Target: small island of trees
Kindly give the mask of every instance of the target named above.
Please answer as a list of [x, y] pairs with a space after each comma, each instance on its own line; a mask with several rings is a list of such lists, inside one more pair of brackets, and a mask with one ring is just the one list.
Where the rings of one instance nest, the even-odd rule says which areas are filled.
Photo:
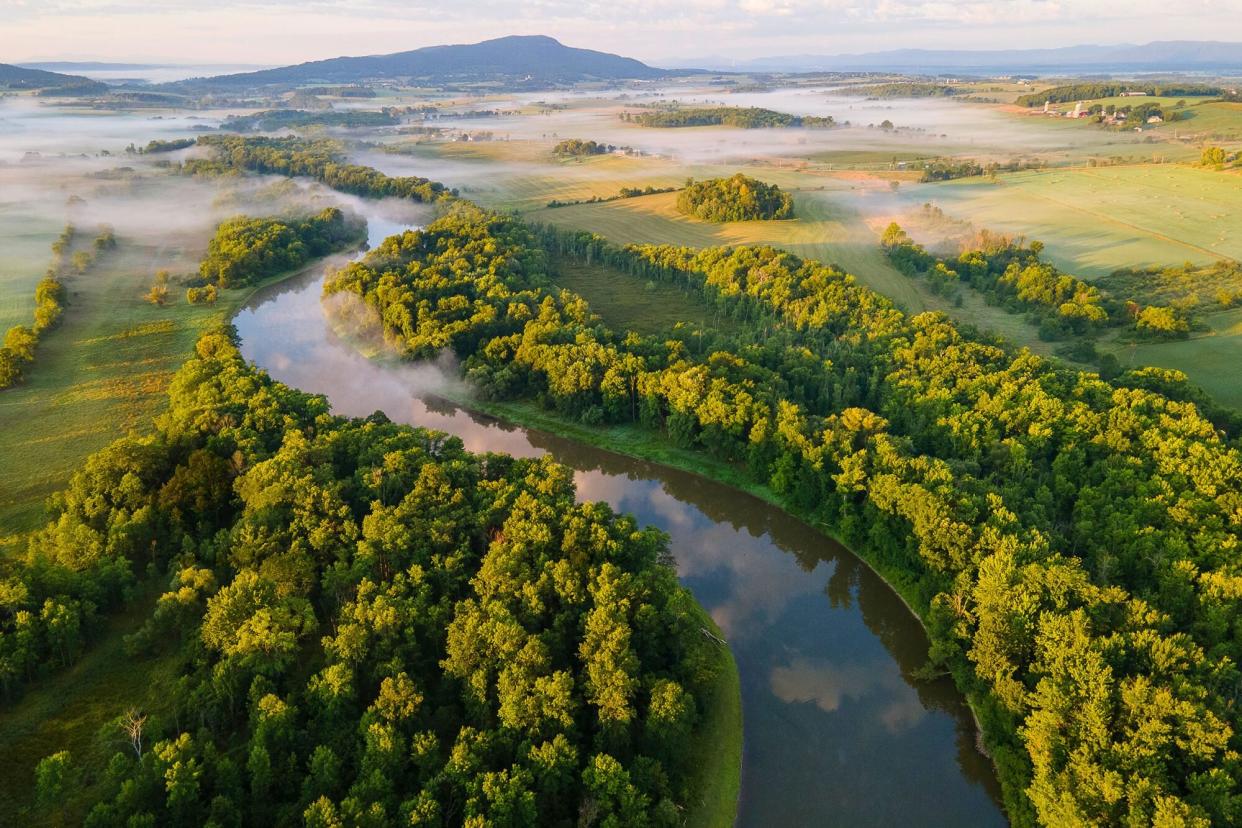
[[617, 149], [615, 146], [600, 143], [593, 140], [567, 139], [558, 143], [553, 149], [553, 155], [559, 158], [578, 158], [611, 153]]
[[360, 239], [362, 233], [357, 221], [350, 219], [340, 210], [332, 206], [309, 218], [285, 221], [269, 218], [236, 217], [222, 223], [208, 246], [207, 256], [200, 264], [200, 276], [206, 284], [227, 288], [250, 284], [270, 276], [299, 267], [308, 261], [344, 247], [351, 241]]
[[777, 187], [739, 173], [731, 177], [714, 179], [697, 182], [691, 179], [677, 198], [677, 207], [681, 212], [707, 221], [718, 222], [786, 219], [794, 216], [792, 197]]
[[835, 126], [837, 122], [830, 116], [798, 116], [757, 107], [716, 107], [712, 108], [674, 108], [643, 113], [636, 115], [625, 113], [623, 119], [646, 127], [677, 128], [718, 125], [749, 129], [764, 128], [825, 128]]

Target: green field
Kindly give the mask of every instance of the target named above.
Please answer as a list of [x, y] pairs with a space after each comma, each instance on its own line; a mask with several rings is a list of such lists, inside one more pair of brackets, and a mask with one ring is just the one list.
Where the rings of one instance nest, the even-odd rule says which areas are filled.
[[171, 239], [160, 245], [144, 244], [120, 236], [118, 250], [102, 254], [86, 274], [66, 277], [67, 303], [61, 325], [45, 333], [23, 383], [0, 392], [0, 446], [6, 461], [0, 468], [0, 544], [12, 544], [15, 535], [35, 527], [42, 520], [44, 498], [63, 485], [84, 457], [132, 428], [144, 429], [163, 405], [166, 385], [204, 327], [225, 317], [225, 305], [209, 308], [187, 306], [180, 295], [173, 296], [177, 304], [158, 308], [142, 299], [155, 270], [166, 267], [180, 273], [192, 268], [207, 240], [198, 238]]
[[617, 269], [599, 264], [588, 264], [572, 257], [554, 257], [552, 262], [556, 284], [585, 298], [611, 329], [619, 331], [632, 330], [642, 334], [652, 335], [667, 331], [679, 322], [690, 322], [704, 328], [729, 331], [736, 328], [734, 321], [715, 312], [695, 296], [662, 282], [644, 282]]
[[1242, 141], [1242, 103], [1216, 101], [1189, 107], [1186, 111], [1190, 116], [1188, 120], [1162, 125], [1161, 131], [1197, 135], [1212, 139], [1233, 142]]
[[1223, 258], [1242, 259], [1242, 223], [1235, 220], [1242, 208], [1242, 176], [1173, 163], [1026, 172], [1001, 175], [995, 183], [985, 179], [967, 179], [902, 188], [912, 205], [930, 201], [953, 217], [969, 220], [978, 227], [1018, 234], [1044, 242], [1049, 258], [1064, 269], [1088, 279], [1105, 275], [1119, 268], [1189, 262], [1204, 264]]
[[63, 225], [23, 214], [15, 208], [0, 209], [0, 219], [5, 229], [3, 242], [0, 246], [0, 335], [16, 324], [32, 325], [35, 287], [51, 262], [51, 245], [63, 229]]
[[1124, 368], [1151, 365], [1183, 371], [1196, 384], [1203, 388], [1222, 404], [1242, 410], [1242, 375], [1238, 372], [1242, 362], [1242, 307], [1209, 315], [1204, 318], [1209, 330], [1182, 341], [1127, 344], [1100, 348], [1115, 352]]
[[988, 305], [977, 295], [966, 291], [960, 308], [947, 299], [931, 292], [923, 282], [906, 277], [891, 266], [878, 245], [879, 231], [868, 224], [854, 206], [855, 190], [885, 184], [867, 179], [828, 179], [828, 188], [794, 192], [796, 218], [788, 221], [709, 223], [683, 216], [675, 207], [676, 194], [663, 194], [606, 203], [533, 211], [530, 218], [568, 228], [588, 230], [619, 244], [655, 243], [707, 247], [723, 245], [768, 244], [804, 257], [837, 265], [873, 289], [889, 297], [909, 312], [941, 311], [965, 323], [988, 329], [1046, 356], [1053, 352], [1053, 344], [1039, 340], [1036, 329], [1023, 318]]
[[[1122, 107], [1153, 103], [1161, 106], [1165, 113], [1179, 112], [1179, 119], [1156, 125], [1144, 125], [1145, 132], [1155, 132], [1164, 137], [1176, 135], [1208, 135], [1231, 141], [1242, 139], [1242, 104], [1192, 97], [1171, 97], [1167, 96], [1127, 97], [1116, 96], [1091, 100], [1083, 103]], [[1072, 104], [1060, 104], [1060, 108], [1072, 108]], [[1178, 107], [1179, 102], [1184, 102], [1184, 106]]]

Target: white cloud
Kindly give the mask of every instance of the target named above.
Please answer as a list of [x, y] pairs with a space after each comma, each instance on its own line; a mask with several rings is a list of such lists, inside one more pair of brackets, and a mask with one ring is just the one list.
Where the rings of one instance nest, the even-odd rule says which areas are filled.
[[914, 727], [926, 716], [926, 710], [916, 692], [888, 662], [865, 664], [844, 662], [838, 663], [823, 659], [797, 658], [787, 665], [774, 667], [768, 681], [774, 695], [786, 703], [813, 703], [826, 713], [836, 713], [846, 701], [866, 702], [864, 709], [873, 710], [880, 723], [891, 733], [899, 733]]
[[443, 42], [470, 42], [511, 33], [553, 35], [570, 44], [624, 53], [647, 59], [714, 54], [742, 57], [779, 54], [851, 52], [900, 47], [955, 48], [996, 48], [1165, 39], [1218, 39], [1229, 35], [1221, 26], [1242, 12], [1242, 0], [825, 0], [635, 0], [629, 3], [595, 0], [466, 0], [450, 4], [420, 0], [218, 0], [208, 6], [195, 0], [0, 0], [0, 62], [58, 57], [285, 63], [330, 56], [398, 51]]

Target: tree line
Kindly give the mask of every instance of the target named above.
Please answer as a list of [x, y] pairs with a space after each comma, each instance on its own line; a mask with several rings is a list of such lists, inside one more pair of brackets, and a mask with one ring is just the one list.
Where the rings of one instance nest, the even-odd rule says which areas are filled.
[[[1133, 299], [1120, 299], [1042, 260], [1043, 244], [1035, 240], [1028, 245], [1002, 234], [981, 233], [981, 245], [963, 251], [955, 259], [933, 256], [911, 238], [895, 221], [887, 227], [880, 242], [891, 263], [908, 276], [926, 278], [936, 292], [950, 294], [964, 283], [994, 303], [1015, 312], [1029, 312], [1042, 338], [1052, 340], [1095, 333], [1109, 326], [1128, 325], [1135, 336], [1172, 339], [1188, 337], [1192, 322], [1190, 311], [1194, 304], [1178, 299], [1167, 305], [1143, 304]], [[1127, 283], [1120, 275], [1105, 282], [1117, 286]]]
[[677, 207], [683, 213], [706, 221], [717, 222], [788, 219], [794, 216], [793, 198], [776, 186], [739, 173], [730, 177], [698, 181], [690, 178], [677, 197]]
[[880, 99], [906, 99], [944, 97], [950, 97], [958, 94], [958, 90], [950, 85], [927, 82], [891, 82], [893, 83], [871, 84], [843, 90], [849, 92], [857, 92], [865, 95], [869, 98]]
[[720, 125], [746, 129], [769, 128], [825, 128], [835, 126], [833, 117], [799, 116], [756, 107], [712, 107], [708, 108], [680, 108], [662, 109], [640, 113], [623, 113], [623, 119], [646, 127], [665, 128], [678, 128]]
[[971, 159], [935, 158], [916, 165], [921, 171], [920, 182], [943, 181], [987, 175], [995, 175], [1002, 172], [1014, 172], [1033, 169], [1043, 169], [1047, 163], [1038, 159], [1014, 159], [1007, 162], [989, 162], [985, 164]]
[[339, 144], [329, 140], [312, 141], [295, 138], [279, 138], [208, 135], [199, 137], [198, 144], [215, 149], [215, 159], [193, 159], [182, 163], [182, 170], [188, 174], [217, 174], [233, 171], [243, 171], [314, 178], [327, 186], [345, 193], [374, 198], [401, 198], [429, 204], [454, 198], [455, 193], [440, 183], [417, 177], [390, 177], [373, 168], [345, 163]]
[[203, 288], [226, 289], [249, 285], [280, 273], [296, 269], [308, 262], [360, 240], [363, 233], [357, 220], [349, 220], [339, 208], [330, 207], [311, 217], [295, 219], [258, 218], [238, 215], [219, 224], [199, 268], [199, 277], [204, 285], [192, 287], [188, 298], [191, 304], [215, 298], [216, 292], [204, 293]]
[[166, 140], [154, 139], [150, 141], [142, 148], [134, 148], [132, 144], [127, 148], [127, 152], [141, 154], [157, 154], [171, 152], [192, 147], [198, 142], [196, 138], [183, 138], [181, 139], [170, 139]]
[[1161, 267], [1134, 267], [1117, 269], [1100, 282], [1111, 293], [1133, 297], [1154, 304], [1161, 304], [1177, 308], [1193, 322], [1193, 313], [1200, 310], [1228, 309], [1242, 304], [1242, 264], [1233, 260], [1223, 259], [1204, 265], [1195, 265], [1189, 262]]
[[379, 111], [370, 110], [314, 111], [295, 109], [278, 109], [261, 111], [244, 115], [229, 115], [221, 126], [223, 130], [236, 132], [269, 131], [306, 126], [373, 127], [397, 125], [402, 121], [395, 111], [386, 108]]
[[90, 249], [71, 252], [77, 231], [74, 225], [68, 223], [52, 246], [52, 262], [35, 289], [34, 325], [14, 325], [6, 333], [0, 351], [0, 389], [12, 387], [21, 381], [27, 366], [34, 362], [37, 345], [44, 334], [57, 325], [63, 313], [65, 294], [62, 276], [70, 267], [80, 276], [85, 273], [99, 253], [114, 249], [117, 244], [113, 230], [106, 225], [101, 228]]
[[[637, 422], [677, 442], [743, 465], [798, 513], [828, 526], [914, 595], [929, 630], [931, 666], [948, 671], [976, 704], [1015, 824], [1232, 824], [1242, 817], [1237, 735], [1242, 577], [1237, 571], [1242, 458], [1234, 442], [1199, 410], [1179, 373], [1146, 368], [1106, 381], [977, 334], [965, 334], [939, 313], [908, 316], [837, 268], [766, 247], [699, 249], [644, 245], [619, 249], [596, 236], [525, 228], [516, 220], [461, 204], [422, 231], [394, 238], [325, 288], [352, 291], [376, 310], [390, 339], [414, 359], [453, 349], [483, 394], [536, 400], [563, 417], [588, 423]], [[704, 348], [676, 331], [650, 338], [608, 330], [578, 295], [550, 290], [542, 248], [610, 263], [644, 280], [665, 280], [693, 292], [742, 323], [739, 335], [712, 334]]]
[[151, 434], [125, 437], [91, 456], [51, 503], [52, 515], [0, 589], [0, 684], [6, 691], [78, 656], [104, 615], [130, 602], [144, 572], [163, 573], [169, 587], [124, 647], [131, 669], [142, 670], [153, 656], [173, 664], [177, 679], [152, 710], [125, 710], [101, 738], [122, 743], [106, 767], [80, 767], [65, 750], [49, 754], [36, 773], [41, 802], [86, 807], [85, 825], [530, 825], [675, 826], [693, 795], [689, 748], [709, 691], [727, 662], [708, 619], [668, 566], [667, 537], [597, 503], [576, 503], [572, 472], [548, 460], [469, 454], [457, 438], [391, 423], [380, 413], [362, 420], [331, 416], [325, 398], [285, 387], [245, 362], [229, 329], [205, 334], [171, 384], [168, 407]]
[[1203, 97], [1220, 96], [1223, 91], [1219, 86], [1191, 83], [1134, 83], [1110, 82], [1084, 82], [1057, 86], [1047, 90], [1023, 95], [1015, 99], [1018, 106], [1032, 107], [1041, 106], [1047, 101], [1062, 103], [1113, 97], [1136, 92], [1151, 96], [1174, 97]]

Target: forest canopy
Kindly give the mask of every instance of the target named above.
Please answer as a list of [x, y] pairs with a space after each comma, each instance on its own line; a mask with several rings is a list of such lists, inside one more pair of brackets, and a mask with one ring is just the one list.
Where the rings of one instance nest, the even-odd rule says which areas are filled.
[[197, 159], [184, 163], [182, 169], [189, 174], [214, 174], [245, 171], [292, 176], [307, 176], [342, 192], [373, 198], [403, 198], [424, 203], [432, 203], [453, 198], [455, 194], [440, 183], [417, 177], [390, 177], [373, 168], [345, 163], [340, 145], [330, 140], [307, 140], [296, 138], [247, 137], [226, 135], [206, 135], [198, 138], [198, 144], [215, 150], [215, 159]]
[[[377, 310], [392, 340], [417, 359], [453, 348], [478, 388], [497, 399], [534, 399], [568, 421], [636, 424], [745, 468], [796, 513], [833, 530], [891, 576], [913, 583], [931, 636], [931, 669], [946, 670], [975, 702], [1005, 793], [1008, 816], [1017, 824], [1235, 824], [1242, 816], [1237, 733], [1242, 581], [1235, 555], [1242, 538], [1242, 455], [1190, 400], [1183, 375], [1151, 368], [1109, 381], [960, 330], [939, 314], [907, 315], [836, 268], [766, 247], [698, 249], [648, 245], [619, 249], [590, 234], [526, 229], [517, 220], [465, 207], [421, 232], [394, 239], [327, 289], [352, 291]], [[607, 263], [639, 278], [663, 280], [693, 292], [743, 323], [736, 337], [711, 331], [702, 345], [676, 333], [648, 338], [608, 330], [579, 296], [548, 288], [542, 248]], [[451, 281], [438, 278], [451, 248], [481, 253], [460, 258]]]
[[677, 207], [682, 213], [713, 222], [772, 220], [792, 218], [794, 214], [792, 197], [775, 186], [738, 173], [730, 177], [698, 181], [690, 180], [677, 197]]
[[799, 116], [756, 107], [716, 107], [712, 108], [681, 108], [663, 109], [626, 116], [633, 122], [646, 127], [677, 128], [720, 125], [747, 129], [768, 128], [823, 128], [835, 126], [833, 117]]
[[257, 218], [238, 216], [221, 223], [208, 246], [207, 254], [200, 264], [200, 277], [207, 283], [222, 288], [233, 288], [254, 283], [271, 276], [298, 268], [307, 262], [361, 239], [363, 231], [356, 220], [350, 221], [339, 208], [330, 207], [311, 217], [300, 219]]
[[103, 613], [128, 602], [144, 570], [166, 572], [168, 587], [141, 628], [126, 640], [126, 659], [139, 671], [154, 657], [175, 664], [174, 690], [150, 716], [133, 710], [101, 738], [124, 737], [110, 763], [73, 777], [72, 757], [62, 750], [39, 764], [40, 783], [78, 797], [69, 778], [92, 779], [87, 825], [633, 825], [676, 826], [690, 798], [688, 752], [708, 690], [729, 658], [710, 632], [715, 629], [668, 565], [667, 537], [597, 503], [576, 503], [572, 472], [547, 460], [468, 454], [457, 438], [391, 423], [381, 414], [354, 420], [329, 415], [325, 399], [286, 388], [244, 362], [229, 331], [207, 333], [172, 383], [168, 409], [150, 435], [125, 437], [91, 457], [54, 501], [52, 521], [32, 537], [19, 578], [4, 581], [5, 612], [0, 615], [0, 681], [6, 691], [78, 655]]

